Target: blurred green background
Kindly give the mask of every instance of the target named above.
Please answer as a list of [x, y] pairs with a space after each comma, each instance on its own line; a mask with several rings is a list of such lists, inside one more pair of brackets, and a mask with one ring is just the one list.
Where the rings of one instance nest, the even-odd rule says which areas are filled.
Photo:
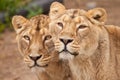
[[0, 33], [4, 31], [6, 27], [10, 29], [11, 29], [11, 20], [12, 16], [17, 14], [22, 15], [28, 18], [29, 18], [35, 15], [43, 13], [42, 12], [42, 8], [39, 7], [34, 5], [32, 7], [26, 6], [31, 2], [33, 1], [31, 0], [0, 0]]

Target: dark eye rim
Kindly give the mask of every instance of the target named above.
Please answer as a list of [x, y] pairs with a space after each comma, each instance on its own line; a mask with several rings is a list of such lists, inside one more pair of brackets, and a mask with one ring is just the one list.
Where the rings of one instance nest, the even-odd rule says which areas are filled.
[[26, 40], [30, 41], [30, 37], [27, 35], [25, 35], [22, 37]]
[[79, 25], [78, 29], [83, 29], [88, 27], [89, 26], [83, 25]]
[[61, 22], [57, 22], [57, 24], [58, 26], [63, 27], [63, 23]]
[[47, 40], [51, 39], [53, 37], [50, 35], [46, 35], [44, 39], [44, 41]]

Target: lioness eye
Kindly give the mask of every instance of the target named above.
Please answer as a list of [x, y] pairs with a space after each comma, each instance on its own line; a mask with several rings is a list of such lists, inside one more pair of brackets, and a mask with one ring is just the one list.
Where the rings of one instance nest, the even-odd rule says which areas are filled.
[[88, 27], [85, 25], [81, 25], [77, 28], [79, 29], [83, 29]]
[[61, 27], [63, 27], [63, 23], [59, 22], [56, 24]]
[[30, 40], [30, 37], [26, 35], [24, 35], [23, 38], [27, 40]]
[[48, 40], [52, 38], [52, 36], [50, 35], [46, 35], [48, 36], [45, 36], [44, 40]]

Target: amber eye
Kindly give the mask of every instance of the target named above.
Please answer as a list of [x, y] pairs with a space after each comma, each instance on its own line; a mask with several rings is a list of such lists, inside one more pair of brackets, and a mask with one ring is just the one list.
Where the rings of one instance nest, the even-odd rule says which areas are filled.
[[59, 22], [56, 24], [61, 27], [63, 27], [63, 23]]
[[30, 37], [26, 35], [25, 35], [22, 37], [26, 40], [29, 40], [30, 42]]
[[46, 35], [48, 36], [45, 36], [44, 40], [48, 40], [52, 38], [52, 36], [50, 35]]
[[83, 29], [88, 27], [85, 25], [81, 25], [77, 28], [79, 29]]

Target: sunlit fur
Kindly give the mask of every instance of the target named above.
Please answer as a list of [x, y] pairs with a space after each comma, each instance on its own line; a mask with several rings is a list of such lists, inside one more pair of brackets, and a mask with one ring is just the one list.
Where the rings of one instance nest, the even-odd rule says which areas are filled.
[[[105, 25], [106, 18], [107, 16], [106, 11], [102, 8], [98, 8], [92, 9], [88, 11], [77, 9], [70, 9], [66, 10], [64, 6], [61, 3], [55, 2], [51, 4], [50, 10], [50, 14], [49, 12], [50, 20], [49, 29], [52, 35], [54, 44], [55, 44], [55, 48], [59, 53], [59, 55], [60, 59], [65, 60], [65, 59], [69, 61], [69, 64], [74, 80], [119, 80], [120, 78], [119, 68], [120, 66], [119, 62], [120, 46], [120, 28], [115, 26], [107, 25]], [[64, 48], [65, 46], [61, 40], [60, 41], [61, 37], [63, 39], [68, 39], [73, 40], [66, 45], [66, 47], [69, 52], [64, 52], [66, 51], [61, 52]]]
[[[48, 31], [48, 29], [49, 17], [44, 15], [40, 15], [33, 17], [30, 19], [29, 20], [21, 16], [14, 16], [12, 19], [12, 23], [15, 30], [17, 34], [17, 37], [18, 47], [24, 59], [24, 61], [30, 69], [36, 73], [39, 79], [40, 80], [69, 80], [71, 79], [70, 76], [71, 75], [67, 62], [65, 62], [58, 60], [58, 55], [56, 51], [54, 49], [54, 45], [50, 37], [49, 37], [46, 39], [45, 37], [50, 35]], [[38, 66], [34, 66], [34, 61], [30, 59], [29, 55], [30, 56], [36, 56], [38, 55], [42, 55], [42, 57], [38, 60], [37, 61], [37, 65], [38, 63], [39, 67]], [[26, 37], [27, 36], [29, 37]], [[46, 66], [47, 65], [49, 66]]]

